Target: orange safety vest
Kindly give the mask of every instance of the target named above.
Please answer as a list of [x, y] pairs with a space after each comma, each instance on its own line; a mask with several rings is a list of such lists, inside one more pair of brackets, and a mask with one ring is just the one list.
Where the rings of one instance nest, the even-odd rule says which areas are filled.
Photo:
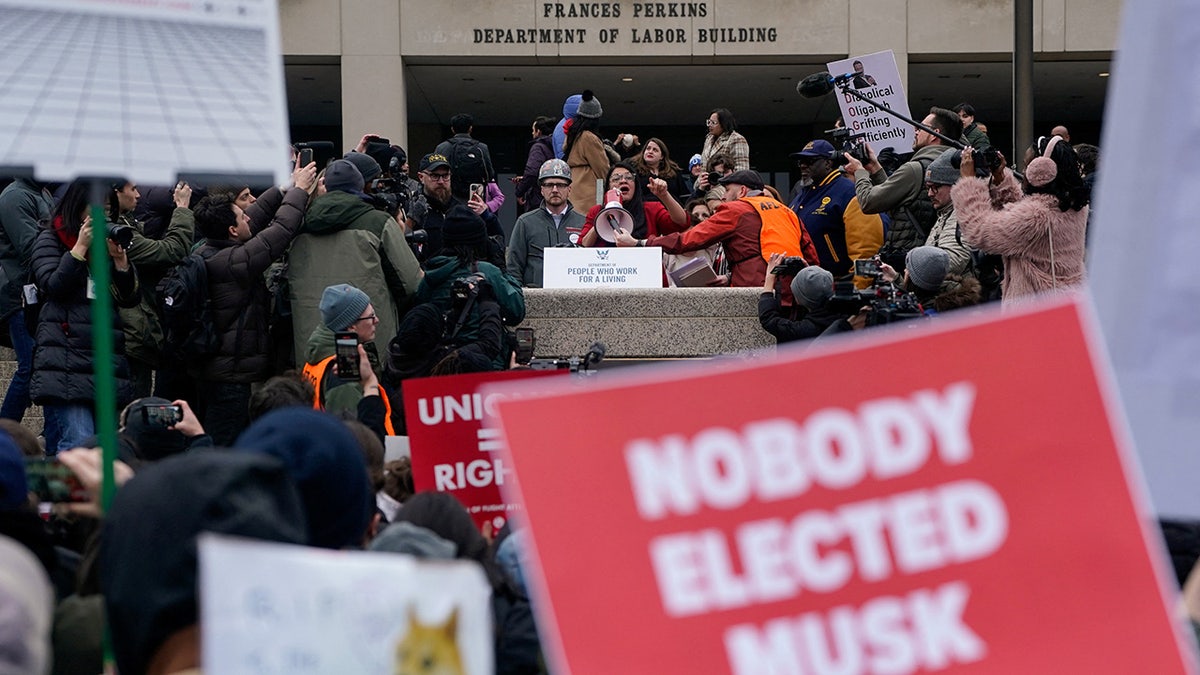
[[764, 260], [769, 260], [770, 254], [778, 252], [788, 256], [803, 256], [801, 227], [798, 219], [792, 210], [780, 202], [767, 195], [741, 198], [754, 206], [762, 221], [762, 227], [760, 237], [760, 251]]
[[[306, 363], [302, 371], [303, 377], [313, 386], [314, 392], [313, 409], [324, 411], [322, 385], [327, 370], [336, 355], [332, 355], [314, 364]], [[379, 394], [385, 406], [385, 414], [384, 427], [387, 435], [397, 435], [392, 420], [392, 408], [385, 390], [380, 385]]]

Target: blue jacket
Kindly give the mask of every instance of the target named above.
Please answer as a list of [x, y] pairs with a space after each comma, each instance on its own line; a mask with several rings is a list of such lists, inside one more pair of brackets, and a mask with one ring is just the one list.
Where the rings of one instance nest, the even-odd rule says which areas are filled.
[[796, 213], [812, 238], [822, 267], [838, 278], [853, 272], [853, 260], [874, 256], [882, 244], [884, 236], [884, 223], [880, 215], [865, 215], [858, 204], [854, 182], [842, 176], [836, 169], [819, 182], [803, 189], [789, 205]]
[[559, 159], [564, 159], [564, 149], [566, 134], [564, 126], [576, 113], [582, 100], [582, 94], [576, 94], [567, 98], [562, 108], [563, 117], [557, 124], [554, 130], [552, 137], [554, 156]]

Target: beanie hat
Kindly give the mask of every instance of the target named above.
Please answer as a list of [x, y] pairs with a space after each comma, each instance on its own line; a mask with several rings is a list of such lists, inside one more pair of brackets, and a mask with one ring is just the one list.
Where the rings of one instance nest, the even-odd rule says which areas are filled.
[[324, 180], [327, 191], [340, 191], [350, 193], [361, 193], [364, 186], [364, 179], [362, 174], [352, 162], [344, 159], [332, 161], [325, 171]]
[[822, 306], [834, 295], [834, 282], [833, 275], [828, 271], [818, 266], [813, 265], [801, 269], [792, 280], [791, 285], [792, 294], [806, 309], [813, 310]]
[[437, 346], [444, 336], [445, 320], [441, 309], [431, 303], [422, 303], [408, 311], [400, 321], [396, 334], [389, 346], [389, 352], [395, 351], [404, 354], [424, 354]]
[[925, 182], [935, 185], [954, 185], [961, 176], [960, 170], [954, 167], [952, 160], [957, 151], [948, 151], [943, 153], [931, 162], [926, 172]]
[[28, 497], [28, 484], [24, 458], [20, 450], [8, 433], [0, 431], [0, 510], [14, 509], [25, 503]]
[[362, 451], [353, 435], [343, 423], [329, 414], [302, 407], [287, 407], [274, 410], [259, 418], [237, 438], [235, 447], [246, 452], [272, 456], [282, 461], [297, 489], [307, 519], [309, 544], [317, 547], [335, 549], [360, 545], [375, 510], [375, 500]]
[[325, 288], [319, 304], [319, 308], [322, 320], [326, 327], [335, 332], [345, 330], [357, 320], [370, 303], [369, 297], [362, 291], [348, 284], [339, 284]]
[[593, 119], [599, 119], [602, 115], [602, 108], [600, 103], [591, 90], [585, 90], [582, 95], [582, 99], [576, 113], [578, 117]]
[[935, 291], [939, 289], [944, 281], [950, 269], [950, 258], [948, 252], [941, 248], [930, 246], [919, 246], [909, 251], [905, 263], [910, 281], [918, 288], [929, 291]]
[[689, 161], [688, 167], [689, 171], [695, 167], [702, 164], [703, 160], [701, 155], [697, 153], [692, 156]]
[[444, 219], [443, 230], [443, 243], [445, 247], [464, 246], [481, 246], [487, 243], [487, 235], [486, 228], [481, 218], [466, 206], [456, 205], [448, 211]]
[[381, 174], [382, 170], [378, 161], [369, 155], [350, 150], [343, 158], [352, 163], [359, 171], [362, 175], [364, 182], [370, 182]]

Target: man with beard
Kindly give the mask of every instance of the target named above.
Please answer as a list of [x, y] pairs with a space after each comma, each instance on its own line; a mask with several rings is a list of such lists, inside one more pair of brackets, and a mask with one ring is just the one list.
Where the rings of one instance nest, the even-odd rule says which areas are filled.
[[541, 288], [543, 283], [544, 250], [552, 247], [577, 244], [585, 221], [584, 215], [574, 210], [569, 200], [571, 188], [571, 169], [564, 160], [550, 159], [542, 164], [538, 173], [542, 202], [540, 207], [519, 217], [514, 227], [507, 252], [507, 272], [525, 287]]
[[821, 267], [831, 273], [835, 278], [846, 277], [853, 272], [853, 260], [874, 257], [883, 241], [884, 226], [881, 216], [864, 214], [858, 203], [854, 182], [843, 176], [835, 161], [836, 151], [829, 142], [819, 139], [809, 142], [801, 151], [790, 155], [796, 159], [804, 182], [808, 183], [789, 204], [813, 239]]
[[[464, 202], [451, 193], [451, 171], [449, 161], [446, 156], [436, 153], [431, 153], [424, 156], [419, 164], [418, 175], [428, 206], [425, 216], [415, 223], [415, 230], [425, 230], [426, 240], [422, 247], [419, 258], [423, 261], [441, 254], [443, 247], [443, 227], [446, 215], [456, 204], [468, 207], [483, 219], [489, 237], [504, 236], [498, 218], [487, 207], [486, 203], [477, 195], [471, 194], [469, 202]], [[494, 245], [491, 257], [499, 253], [498, 265], [504, 265], [502, 252]]]

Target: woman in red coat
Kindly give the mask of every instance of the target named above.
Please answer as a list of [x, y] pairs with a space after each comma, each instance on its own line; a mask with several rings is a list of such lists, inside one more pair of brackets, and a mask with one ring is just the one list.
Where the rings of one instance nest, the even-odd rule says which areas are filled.
[[[666, 181], [656, 178], [648, 178], [648, 189], [659, 198], [660, 202], [644, 201], [636, 182], [640, 179], [632, 162], [626, 160], [613, 165], [607, 174], [606, 191], [617, 190], [620, 194], [622, 207], [629, 212], [633, 220], [632, 235], [638, 238], [684, 231], [690, 223], [688, 216], [683, 208], [669, 192]], [[595, 229], [595, 220], [605, 205], [599, 204], [588, 210], [580, 244], [589, 247], [612, 246], [615, 244], [602, 240]]]

